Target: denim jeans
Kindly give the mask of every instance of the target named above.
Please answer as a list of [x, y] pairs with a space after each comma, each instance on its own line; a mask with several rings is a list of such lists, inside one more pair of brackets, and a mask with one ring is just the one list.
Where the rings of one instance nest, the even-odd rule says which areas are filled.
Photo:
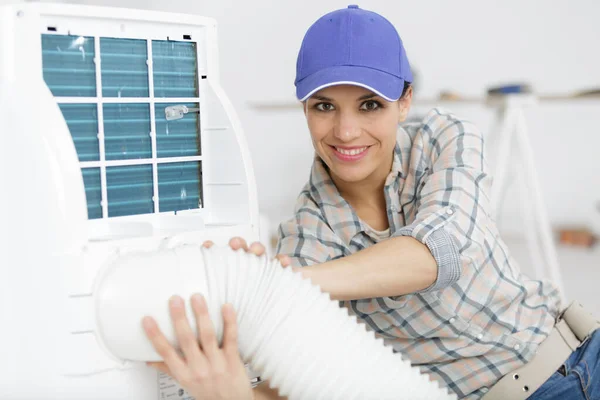
[[573, 352], [562, 367], [557, 371], [539, 388], [527, 400], [548, 400], [552, 399], [561, 400], [600, 400], [600, 328], [594, 332], [594, 334], [586, 342]]

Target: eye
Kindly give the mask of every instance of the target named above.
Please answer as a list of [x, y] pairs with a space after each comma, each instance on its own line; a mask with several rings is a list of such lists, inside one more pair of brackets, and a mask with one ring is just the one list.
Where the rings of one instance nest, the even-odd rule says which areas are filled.
[[364, 111], [374, 111], [382, 107], [381, 103], [377, 101], [373, 100], [367, 100], [361, 105], [360, 109]]
[[320, 111], [326, 112], [331, 111], [332, 111], [335, 109], [333, 105], [330, 103], [322, 102], [315, 105], [314, 108]]

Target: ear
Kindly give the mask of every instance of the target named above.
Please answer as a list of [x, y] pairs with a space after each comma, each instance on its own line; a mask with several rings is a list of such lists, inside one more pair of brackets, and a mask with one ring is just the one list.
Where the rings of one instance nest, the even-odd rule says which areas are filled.
[[399, 113], [398, 122], [400, 123], [406, 120], [410, 109], [411, 103], [412, 105], [413, 89], [411, 85], [407, 90], [403, 97], [398, 100]]

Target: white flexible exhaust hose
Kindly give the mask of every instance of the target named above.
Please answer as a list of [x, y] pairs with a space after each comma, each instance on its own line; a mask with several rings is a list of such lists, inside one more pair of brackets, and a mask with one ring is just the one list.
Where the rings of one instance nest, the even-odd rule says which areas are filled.
[[[187, 299], [194, 293], [203, 293], [207, 300], [210, 314], [220, 341], [223, 329], [220, 311], [223, 304], [231, 303], [236, 310], [239, 327], [239, 347], [242, 358], [284, 396], [292, 400], [341, 399], [373, 400], [424, 399], [429, 400], [454, 398], [400, 356], [384, 345], [382, 338], [377, 338], [336, 302], [290, 268], [282, 268], [279, 262], [226, 248], [202, 248], [198, 246], [183, 246], [172, 249], [121, 256], [104, 269], [97, 282], [95, 293], [98, 338], [106, 349], [121, 360], [156, 361], [161, 358], [155, 353], [141, 328], [142, 316], [152, 315], [172, 344], [177, 345], [168, 310], [168, 298], [175, 294]], [[188, 316], [193, 316], [188, 303]]]

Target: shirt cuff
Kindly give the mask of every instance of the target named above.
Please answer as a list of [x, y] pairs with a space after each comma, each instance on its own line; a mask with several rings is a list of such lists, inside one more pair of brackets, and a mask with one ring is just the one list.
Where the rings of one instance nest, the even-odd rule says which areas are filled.
[[[462, 265], [458, 246], [451, 234], [446, 231], [443, 226], [438, 228], [429, 232], [429, 233], [422, 242], [428, 247], [438, 266], [438, 272], [436, 281], [431, 285], [417, 293], [424, 293], [439, 290], [448, 287], [460, 279]], [[407, 226], [395, 232], [393, 236], [408, 236], [413, 237], [413, 230], [411, 226]]]

